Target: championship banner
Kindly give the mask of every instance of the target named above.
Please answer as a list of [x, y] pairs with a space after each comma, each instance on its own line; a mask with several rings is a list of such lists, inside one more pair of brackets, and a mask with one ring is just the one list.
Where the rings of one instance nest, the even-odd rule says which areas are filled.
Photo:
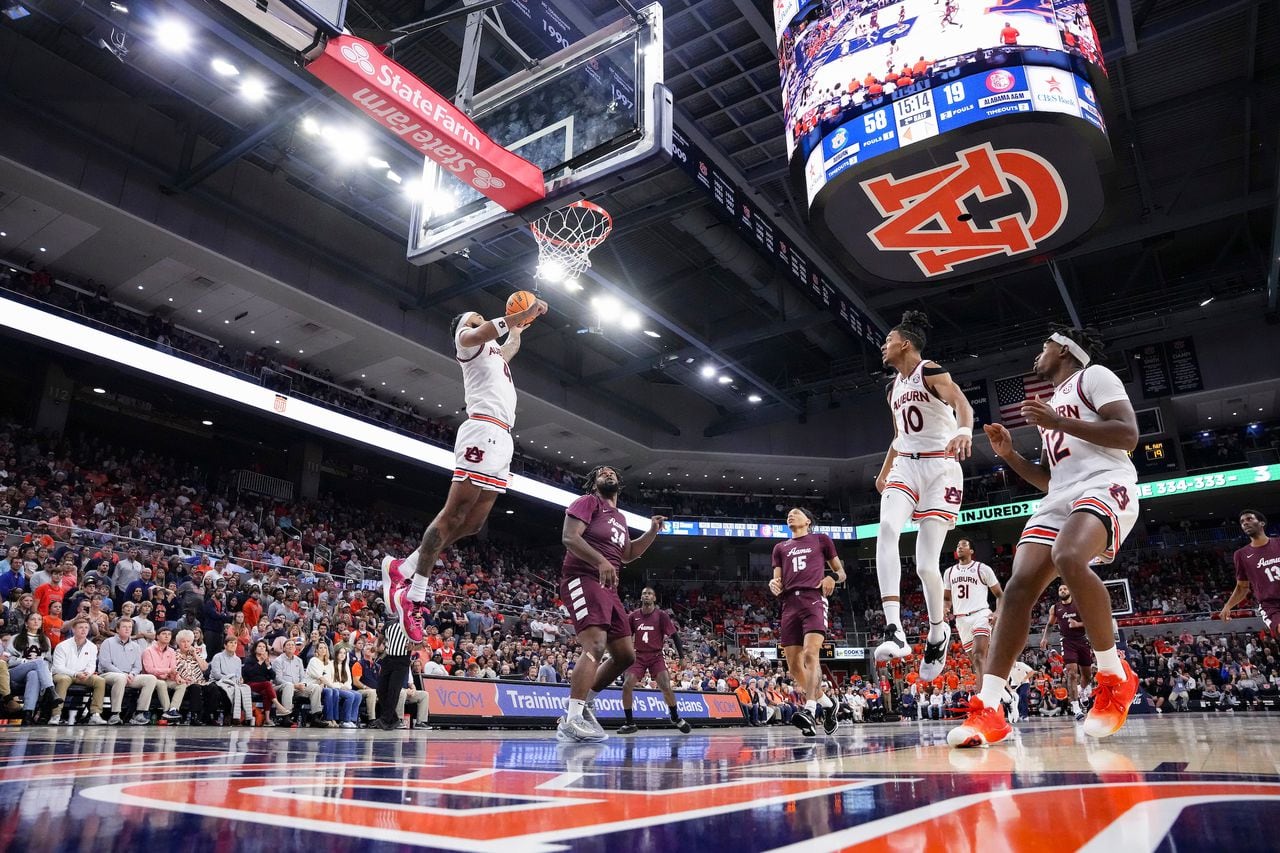
[[975, 432], [983, 426], [993, 423], [991, 416], [990, 400], [986, 379], [980, 379], [960, 384], [960, 389], [973, 409], [974, 413], [974, 426]]
[[306, 69], [392, 133], [463, 182], [513, 212], [545, 197], [544, 175], [538, 167], [496, 143], [447, 98], [433, 90], [406, 69], [384, 56], [376, 45], [354, 36], [344, 35], [328, 40], [323, 53], [307, 64]]
[[[557, 718], [566, 711], [569, 694], [569, 685], [430, 677], [423, 679], [428, 696], [431, 717], [448, 717], [488, 724], [495, 720], [540, 720]], [[742, 711], [735, 694], [699, 693], [676, 691], [677, 707], [683, 719], [732, 725], [744, 722]], [[664, 720], [669, 717], [665, 701], [660, 691], [636, 689], [634, 693], [634, 717], [638, 720]], [[609, 689], [601, 692], [595, 701], [596, 716], [603, 720], [625, 720], [621, 689]]]

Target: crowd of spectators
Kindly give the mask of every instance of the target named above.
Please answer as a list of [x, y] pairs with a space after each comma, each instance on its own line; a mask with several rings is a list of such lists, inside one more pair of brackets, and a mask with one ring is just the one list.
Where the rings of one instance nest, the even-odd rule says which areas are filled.
[[1187, 471], [1193, 471], [1237, 467], [1249, 464], [1249, 452], [1269, 450], [1276, 455], [1272, 462], [1280, 458], [1280, 421], [1250, 423], [1243, 426], [1209, 429], [1203, 428], [1182, 437], [1181, 442]]

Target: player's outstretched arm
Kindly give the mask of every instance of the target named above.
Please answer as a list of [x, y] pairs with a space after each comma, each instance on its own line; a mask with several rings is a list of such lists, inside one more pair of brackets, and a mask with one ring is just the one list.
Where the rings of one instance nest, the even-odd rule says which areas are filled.
[[509, 364], [520, 349], [524, 327], [516, 325], [511, 325], [509, 329], [507, 340], [500, 348], [501, 355]]
[[464, 347], [471, 348], [495, 340], [515, 326], [520, 326], [547, 312], [548, 306], [544, 300], [536, 300], [533, 305], [523, 311], [501, 318], [496, 318], [464, 331], [459, 337], [459, 343]]
[[956, 435], [951, 438], [946, 448], [947, 452], [954, 454], [959, 462], [971, 456], [971, 445], [974, 422], [974, 414], [971, 406], [962, 391], [952, 378], [949, 372], [929, 374], [924, 377], [925, 384], [931, 390], [944, 402], [952, 407], [956, 412], [958, 424]]
[[1056, 611], [1051, 608], [1049, 612], [1049, 617], [1043, 632], [1040, 644], [1041, 651], [1048, 649], [1048, 640], [1050, 629], [1056, 622]]
[[1247, 598], [1251, 591], [1251, 585], [1249, 581], [1245, 580], [1238, 580], [1230, 596], [1224, 605], [1219, 615], [1223, 621], [1230, 621], [1231, 617], [1230, 614], [1237, 604]]
[[1024, 402], [1021, 412], [1029, 422], [1045, 430], [1063, 432], [1095, 445], [1132, 452], [1137, 447], [1138, 431], [1135, 412], [1127, 399], [1110, 402], [1100, 407], [1097, 414], [1103, 419], [1095, 422], [1060, 416], [1046, 403], [1040, 400], [1029, 400]]
[[639, 538], [630, 540], [623, 554], [623, 562], [628, 563], [638, 559], [651, 545], [665, 525], [666, 517], [662, 516], [652, 516], [649, 530]]
[[991, 443], [994, 452], [1020, 477], [1030, 484], [1047, 493], [1051, 474], [1044, 462], [1045, 457], [1042, 451], [1041, 463], [1032, 463], [1014, 449], [1010, 433], [1003, 425], [993, 424], [982, 427]]

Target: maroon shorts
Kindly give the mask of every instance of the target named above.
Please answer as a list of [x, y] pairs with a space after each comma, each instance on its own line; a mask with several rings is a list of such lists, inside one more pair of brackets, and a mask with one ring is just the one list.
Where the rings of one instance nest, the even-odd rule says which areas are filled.
[[1087, 642], [1082, 640], [1063, 640], [1063, 658], [1064, 664], [1077, 664], [1081, 666], [1092, 666], [1094, 662], [1093, 651]]
[[828, 629], [828, 601], [818, 589], [784, 591], [782, 598], [782, 609], [779, 641], [782, 646], [796, 646], [803, 645], [806, 634], [815, 633], [825, 636]]
[[1280, 637], [1280, 603], [1272, 601], [1265, 601], [1260, 604], [1259, 613], [1269, 634], [1274, 637]]
[[667, 673], [668, 671], [664, 656], [660, 653], [638, 653], [634, 663], [626, 670], [627, 674], [633, 676], [638, 680], [644, 678], [647, 672], [656, 678], [658, 675]]
[[604, 588], [595, 578], [578, 576], [562, 580], [559, 589], [561, 599], [573, 619], [576, 632], [580, 633], [589, 627], [605, 628], [608, 642], [632, 636], [626, 612], [616, 590]]

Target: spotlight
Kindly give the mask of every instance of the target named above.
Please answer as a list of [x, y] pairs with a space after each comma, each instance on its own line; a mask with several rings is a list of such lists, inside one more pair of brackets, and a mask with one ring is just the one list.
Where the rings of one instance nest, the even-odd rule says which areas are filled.
[[386, 179], [396, 184], [400, 184], [402, 180], [400, 176], [395, 172], [389, 169], [386, 173]]
[[161, 20], [154, 30], [155, 39], [161, 48], [171, 53], [183, 53], [190, 47], [192, 40], [192, 35], [188, 26], [182, 21], [172, 18]]
[[635, 312], [628, 312], [622, 319], [622, 324], [625, 329], [630, 330], [634, 330], [638, 329], [641, 323], [641, 317]]
[[661, 335], [655, 331], [646, 329], [644, 332], [645, 335], [656, 339], [661, 337]]
[[201, 421], [202, 425], [207, 426], [212, 426], [214, 421], [206, 419]]
[[241, 94], [246, 100], [256, 103], [265, 99], [268, 93], [266, 85], [260, 80], [256, 78], [246, 78], [241, 85]]
[[219, 57], [212, 60], [211, 63], [212, 70], [221, 76], [228, 77], [232, 77], [236, 76], [240, 73], [238, 68], [230, 62]]
[[731, 377], [727, 375], [720, 375], [717, 380], [720, 384], [729, 384], [733, 381]]
[[128, 14], [129, 10], [127, 6], [118, 2], [110, 2], [110, 7], [113, 11], [124, 14]]
[[394, 480], [396, 479], [395, 475], [391, 474], [387, 474], [386, 476], [385, 474], [385, 479], [390, 480]]
[[93, 387], [92, 392], [98, 394], [106, 394], [106, 389], [99, 387]]
[[1199, 303], [1199, 307], [1204, 307], [1213, 302], [1217, 298], [1213, 296], [1209, 296], [1203, 300]]
[[583, 286], [576, 277], [565, 279], [563, 283], [567, 290], [574, 292], [579, 292], [583, 290]]
[[321, 134], [321, 127], [318, 121], [311, 116], [307, 116], [301, 121], [302, 129], [309, 135], [317, 136]]
[[704, 378], [710, 379], [716, 375], [716, 368], [709, 364], [703, 366], [700, 370], [700, 375]]
[[538, 264], [536, 276], [550, 282], [561, 282], [565, 279], [567, 272], [562, 262], [554, 259], [549, 259]]
[[366, 161], [370, 168], [377, 169], [389, 169], [390, 165], [388, 162], [380, 158], [373, 156], [369, 156]]
[[762, 402], [762, 398], [760, 395], [752, 393], [748, 397], [749, 402], [756, 404]]

